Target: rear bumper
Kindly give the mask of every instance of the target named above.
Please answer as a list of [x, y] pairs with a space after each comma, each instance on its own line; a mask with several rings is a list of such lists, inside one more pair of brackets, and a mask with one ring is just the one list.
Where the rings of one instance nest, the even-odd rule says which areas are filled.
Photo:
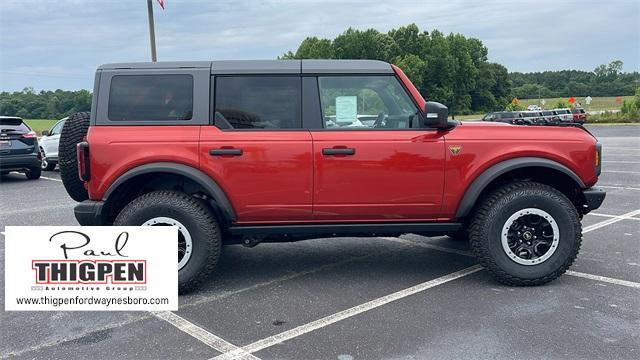
[[586, 202], [586, 207], [587, 205], [589, 211], [594, 210], [600, 207], [606, 197], [606, 193], [604, 189], [597, 187], [591, 187], [591, 188], [583, 190], [583, 194], [585, 198]]
[[76, 219], [80, 225], [85, 226], [97, 226], [104, 225], [104, 221], [102, 215], [102, 210], [104, 203], [103, 201], [98, 201], [86, 200], [75, 206], [74, 210], [74, 214]]
[[38, 158], [38, 154], [27, 154], [25, 155], [6, 155], [0, 156], [0, 170], [5, 171], [23, 170], [25, 169], [37, 167], [38, 169], [41, 165], [41, 159]]

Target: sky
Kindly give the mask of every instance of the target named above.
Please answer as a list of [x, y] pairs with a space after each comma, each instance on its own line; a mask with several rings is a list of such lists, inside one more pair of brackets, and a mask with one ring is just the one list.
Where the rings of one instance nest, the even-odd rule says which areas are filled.
[[[624, 61], [624, 71], [640, 71], [640, 0], [521, 0], [416, 1], [288, 0], [235, 0], [165, 0], [165, 11], [153, 0], [159, 61], [233, 59], [273, 59], [289, 50], [294, 50], [306, 36], [333, 38], [349, 27], [360, 29], [374, 28], [383, 32], [414, 22], [423, 30], [437, 29], [445, 33], [453, 32], [481, 39], [489, 51], [489, 60], [505, 65], [511, 71], [529, 72], [536, 71], [574, 69], [591, 71], [598, 65], [617, 59]], [[37, 90], [56, 90], [91, 89], [96, 66], [104, 63], [150, 61], [146, 0], [0, 0], [0, 91], [17, 91], [29, 86]]]

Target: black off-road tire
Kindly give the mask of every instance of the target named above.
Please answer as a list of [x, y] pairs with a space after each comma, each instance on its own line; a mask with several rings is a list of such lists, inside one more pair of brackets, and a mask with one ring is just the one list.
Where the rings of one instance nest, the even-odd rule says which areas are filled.
[[70, 116], [66, 121], [61, 132], [59, 143], [59, 158], [58, 163], [63, 184], [70, 197], [76, 201], [80, 202], [88, 199], [88, 193], [83, 182], [78, 175], [77, 153], [76, 146], [78, 143], [82, 142], [87, 133], [89, 126], [90, 112], [79, 112]]
[[180, 294], [191, 292], [210, 276], [219, 260], [221, 252], [221, 232], [217, 220], [208, 206], [204, 201], [178, 191], [159, 190], [144, 194], [130, 202], [118, 215], [115, 220], [114, 225], [125, 226], [138, 226], [143, 224], [147, 221], [157, 217], [166, 217], [177, 220], [187, 228], [193, 243], [191, 256], [185, 265], [178, 273]]
[[27, 179], [31, 180], [35, 180], [40, 178], [42, 169], [39, 167], [35, 167], [33, 168], [29, 168], [25, 173]]
[[[483, 266], [501, 283], [512, 286], [531, 286], [544, 284], [555, 279], [564, 273], [573, 263], [580, 249], [582, 237], [582, 229], [577, 210], [570, 200], [561, 192], [547, 185], [534, 182], [516, 182], [499, 187], [483, 199], [472, 218], [469, 231], [470, 235], [470, 243], [474, 254]], [[534, 265], [523, 265], [511, 260], [503, 248], [501, 241], [502, 229], [509, 217], [521, 210], [527, 208], [541, 209], [553, 217], [559, 229], [559, 236], [557, 247], [550, 257], [542, 262]]]

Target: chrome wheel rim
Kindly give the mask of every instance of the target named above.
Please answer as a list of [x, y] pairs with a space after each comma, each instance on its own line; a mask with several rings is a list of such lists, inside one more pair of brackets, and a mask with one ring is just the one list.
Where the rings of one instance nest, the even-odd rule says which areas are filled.
[[540, 209], [534, 208], [527, 208], [518, 211], [509, 217], [502, 228], [501, 237], [501, 242], [503, 250], [512, 261], [522, 265], [536, 265], [542, 263], [550, 258], [556, 251], [559, 241], [559, 229], [556, 221], [550, 214]]
[[47, 168], [48, 166], [48, 161], [46, 159], [46, 155], [43, 149], [41, 148], [40, 147], [41, 157], [42, 155], [41, 167], [43, 170]]
[[189, 232], [185, 226], [177, 220], [167, 217], [155, 217], [142, 224], [142, 226], [174, 226], [178, 227], [178, 270], [181, 270], [188, 262], [192, 254], [193, 248], [193, 243]]

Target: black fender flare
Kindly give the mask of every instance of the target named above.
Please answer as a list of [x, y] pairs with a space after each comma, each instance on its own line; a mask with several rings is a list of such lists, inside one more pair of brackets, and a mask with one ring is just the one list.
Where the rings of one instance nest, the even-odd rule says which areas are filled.
[[190, 179], [204, 188], [213, 199], [228, 222], [232, 223], [236, 221], [236, 216], [235, 211], [224, 191], [213, 179], [200, 170], [190, 166], [178, 163], [164, 162], [156, 162], [138, 166], [129, 170], [116, 179], [107, 190], [103, 196], [103, 200], [106, 201], [112, 193], [128, 180], [141, 175], [151, 173], [166, 173], [180, 175]]
[[586, 188], [584, 182], [569, 168], [555, 161], [543, 158], [533, 157], [521, 157], [503, 161], [492, 166], [484, 171], [481, 175], [476, 178], [466, 190], [464, 195], [458, 206], [456, 213], [456, 218], [463, 218], [468, 215], [482, 192], [490, 183], [501, 175], [513, 170], [520, 168], [531, 167], [544, 167], [559, 171], [570, 177], [582, 189]]

